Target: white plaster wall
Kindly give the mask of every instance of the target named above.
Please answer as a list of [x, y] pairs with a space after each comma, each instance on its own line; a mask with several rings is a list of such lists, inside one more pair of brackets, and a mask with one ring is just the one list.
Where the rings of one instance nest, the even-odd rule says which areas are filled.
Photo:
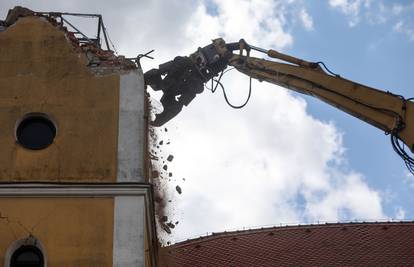
[[140, 267], [145, 265], [144, 243], [145, 209], [145, 201], [144, 197], [136, 196], [119, 196], [115, 198], [115, 207], [114, 230], [113, 261], [113, 267]]
[[117, 178], [118, 182], [144, 182], [144, 161], [143, 157], [144, 153], [145, 137], [144, 103], [145, 99], [144, 88], [144, 81], [143, 74], [141, 69], [136, 69], [120, 76], [120, 99], [119, 122], [118, 145], [118, 165]]

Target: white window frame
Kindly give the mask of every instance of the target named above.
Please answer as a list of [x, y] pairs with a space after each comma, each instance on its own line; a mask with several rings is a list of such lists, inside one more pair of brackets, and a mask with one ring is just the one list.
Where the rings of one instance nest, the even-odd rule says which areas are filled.
[[43, 245], [42, 244], [37, 238], [32, 235], [30, 235], [26, 238], [22, 238], [24, 239], [17, 240], [12, 243], [11, 244], [6, 251], [4, 265], [4, 267], [10, 267], [11, 261], [11, 259], [15, 251], [19, 249], [22, 246], [31, 246], [35, 247], [39, 249], [43, 255], [44, 264], [43, 267], [47, 267], [47, 255]]

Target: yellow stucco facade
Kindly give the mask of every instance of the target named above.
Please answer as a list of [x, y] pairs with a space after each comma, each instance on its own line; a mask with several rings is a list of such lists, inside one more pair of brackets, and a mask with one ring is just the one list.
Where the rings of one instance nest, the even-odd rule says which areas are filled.
[[[123, 166], [133, 166], [137, 161], [130, 160], [127, 148], [123, 148], [123, 165], [119, 165], [119, 123], [121, 116], [121, 77], [125, 72], [107, 70], [99, 74], [90, 69], [86, 55], [70, 42], [65, 31], [41, 16], [27, 16], [19, 19], [0, 34], [0, 238], [0, 266], [7, 266], [7, 254], [14, 242], [34, 236], [41, 244], [45, 254], [47, 267], [155, 266], [154, 229], [152, 211], [152, 190], [142, 177], [134, 180], [130, 177], [119, 179]], [[32, 150], [23, 147], [16, 139], [16, 127], [24, 116], [33, 113], [47, 114], [57, 128], [56, 136], [52, 144], [44, 149]], [[134, 81], [143, 71], [134, 70], [133, 76], [124, 75], [124, 87], [134, 87], [135, 83], [143, 86], [143, 80]], [[77, 188], [70, 188], [74, 183]], [[24, 194], [19, 190], [26, 190]]]
[[[30, 180], [59, 181], [97, 181], [114, 182], [116, 178], [119, 90], [119, 74], [96, 76], [88, 69], [85, 54], [76, 53], [64, 33], [43, 18], [35, 17], [26, 17], [18, 20], [15, 25], [0, 34], [0, 126], [0, 146], [3, 150], [0, 154], [0, 180], [26, 181]], [[16, 143], [15, 132], [16, 122], [26, 114], [33, 112], [41, 112], [49, 115], [57, 125], [57, 135], [52, 145], [46, 149], [37, 151], [28, 150]]]
[[41, 241], [47, 254], [47, 263], [49, 267], [75, 266], [84, 267], [98, 266], [107, 267], [112, 266], [113, 226], [113, 198], [2, 198], [0, 202], [1, 217], [8, 217], [0, 222], [0, 265], [1, 267], [7, 250], [14, 241], [26, 238], [31, 234]]

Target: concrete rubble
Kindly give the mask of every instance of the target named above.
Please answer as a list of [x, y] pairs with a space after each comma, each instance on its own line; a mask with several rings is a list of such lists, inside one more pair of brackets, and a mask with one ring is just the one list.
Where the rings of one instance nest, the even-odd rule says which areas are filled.
[[[170, 153], [167, 153], [168, 147], [172, 142], [165, 137], [169, 132], [167, 128], [158, 129], [158, 128], [149, 127], [150, 137], [150, 144], [149, 159], [151, 163], [151, 176], [154, 187], [156, 198], [155, 197], [156, 206], [157, 220], [160, 231], [170, 235], [180, 222], [177, 220], [173, 220], [175, 209], [174, 211], [173, 203], [177, 196], [181, 195], [183, 191], [181, 185], [172, 186], [172, 182], [177, 183], [184, 182], [186, 178], [174, 178], [171, 166], [169, 166], [175, 159], [174, 155]], [[160, 238], [160, 243], [168, 244], [168, 241], [164, 241], [161, 233]], [[152, 102], [150, 98], [148, 102]]]

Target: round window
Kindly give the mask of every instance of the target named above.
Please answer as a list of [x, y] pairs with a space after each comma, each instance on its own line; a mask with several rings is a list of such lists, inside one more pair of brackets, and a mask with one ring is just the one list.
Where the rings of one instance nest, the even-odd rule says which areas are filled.
[[38, 150], [43, 149], [47, 147], [52, 144], [54, 139], [56, 135], [56, 127], [54, 123], [44, 114], [30, 114], [25, 116], [17, 126], [16, 133], [16, 137], [19, 144], [28, 149], [34, 150]]

